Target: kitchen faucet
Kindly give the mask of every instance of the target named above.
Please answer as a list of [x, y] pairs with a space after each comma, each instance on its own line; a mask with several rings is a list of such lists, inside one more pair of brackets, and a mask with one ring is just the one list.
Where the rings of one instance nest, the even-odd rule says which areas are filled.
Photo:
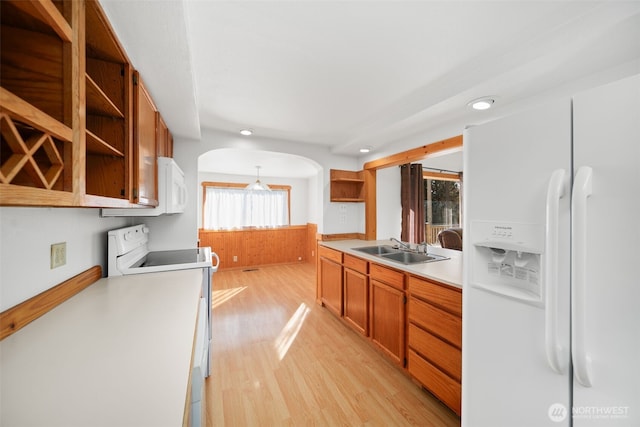
[[423, 241], [423, 242], [417, 245], [416, 250], [418, 252], [420, 252], [420, 247], [423, 246], [424, 248], [424, 254], [427, 255], [428, 253], [428, 243], [425, 241]]
[[411, 247], [409, 243], [405, 243], [397, 239], [392, 237], [390, 240], [396, 242], [401, 246], [407, 250], [411, 251]]

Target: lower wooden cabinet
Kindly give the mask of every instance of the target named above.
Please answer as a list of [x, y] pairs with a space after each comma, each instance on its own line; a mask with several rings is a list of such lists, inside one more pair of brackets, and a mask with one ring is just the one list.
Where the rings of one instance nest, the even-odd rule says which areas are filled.
[[452, 410], [460, 416], [461, 410], [461, 383], [445, 374], [437, 367], [431, 363], [425, 358], [418, 354], [410, 348], [408, 353], [408, 368], [409, 372], [416, 380], [422, 384]]
[[418, 354], [425, 355], [436, 363], [442, 371], [457, 381], [461, 381], [461, 353], [460, 349], [446, 342], [417, 326], [413, 323], [409, 323], [408, 330], [408, 342], [410, 347], [415, 350]]
[[369, 296], [369, 289], [367, 271], [368, 262], [364, 260], [345, 254], [343, 263], [344, 269], [343, 275], [344, 279], [343, 284], [343, 295], [344, 299], [343, 312], [344, 320], [353, 328], [364, 336], [368, 336], [369, 332], [369, 310], [368, 306]]
[[328, 248], [319, 247], [318, 251], [319, 259], [319, 273], [320, 296], [322, 304], [335, 314], [340, 317], [342, 316], [343, 306], [342, 263], [342, 253]]
[[369, 337], [370, 342], [393, 362], [406, 370], [414, 379], [456, 413], [461, 414], [461, 399], [462, 289], [442, 284], [348, 254], [318, 245], [318, 294], [323, 305], [359, 333]]
[[405, 303], [406, 299], [405, 292], [378, 280], [370, 278], [370, 302], [369, 308], [370, 318], [370, 335], [372, 342], [398, 365], [404, 366], [405, 350]]
[[406, 305], [405, 282], [405, 273], [379, 264], [371, 263], [370, 268], [370, 289], [369, 302], [370, 324], [370, 335], [372, 342], [397, 364], [401, 366], [405, 366], [405, 325], [406, 321], [405, 310]]
[[408, 346], [408, 371], [414, 378], [455, 412], [461, 414], [461, 393], [462, 301], [461, 290], [412, 276], [409, 279]]

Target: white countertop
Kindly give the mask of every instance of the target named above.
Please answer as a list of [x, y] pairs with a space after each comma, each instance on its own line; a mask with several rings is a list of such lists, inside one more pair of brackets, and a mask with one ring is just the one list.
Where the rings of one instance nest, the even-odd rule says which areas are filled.
[[320, 244], [327, 247], [339, 250], [346, 253], [384, 265], [408, 272], [414, 275], [430, 279], [462, 289], [462, 252], [458, 251], [429, 246], [429, 253], [445, 256], [451, 259], [434, 262], [408, 265], [387, 260], [382, 257], [367, 254], [353, 249], [359, 247], [383, 245], [396, 245], [389, 240], [370, 241], [354, 239], [354, 240], [321, 241]]
[[202, 269], [196, 269], [106, 278], [101, 279], [51, 311], [0, 342], [0, 425], [5, 427], [22, 426], [110, 426], [162, 427], [182, 425], [189, 378], [193, 342], [202, 282]]

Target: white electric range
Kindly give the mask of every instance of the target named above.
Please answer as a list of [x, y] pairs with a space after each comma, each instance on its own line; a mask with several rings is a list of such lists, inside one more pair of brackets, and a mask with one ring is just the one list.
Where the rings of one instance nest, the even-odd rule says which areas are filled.
[[[212, 305], [212, 285], [213, 273], [217, 271], [220, 260], [217, 254], [208, 247], [159, 251], [149, 251], [148, 247], [149, 237], [149, 229], [145, 224], [108, 231], [108, 277], [188, 269], [203, 269], [202, 297], [200, 303], [199, 321], [196, 333], [197, 339], [194, 355], [192, 374], [192, 419], [195, 425], [199, 425], [203, 419], [202, 415], [204, 406], [204, 379], [210, 375], [210, 364], [212, 336], [211, 327]], [[216, 265], [211, 262], [215, 257]]]
[[[149, 236], [149, 228], [143, 224], [108, 231], [108, 277], [124, 275], [198, 268], [212, 268], [216, 270], [220, 258], [208, 247], [159, 251], [150, 252], [148, 248]], [[211, 263], [214, 256], [217, 261], [215, 266]]]

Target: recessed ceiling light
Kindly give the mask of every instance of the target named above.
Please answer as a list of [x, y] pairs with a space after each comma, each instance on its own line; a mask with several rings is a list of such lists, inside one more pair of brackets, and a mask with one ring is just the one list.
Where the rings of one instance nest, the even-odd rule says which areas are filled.
[[249, 136], [253, 134], [253, 131], [249, 129], [244, 129], [240, 131], [240, 135], [241, 134], [245, 136]]
[[359, 149], [360, 153], [369, 153], [371, 150], [371, 148], [369, 147], [363, 147]]
[[469, 104], [467, 105], [476, 110], [485, 110], [491, 108], [495, 101], [493, 98], [485, 97], [482, 98], [479, 98], [472, 101], [468, 103]]

